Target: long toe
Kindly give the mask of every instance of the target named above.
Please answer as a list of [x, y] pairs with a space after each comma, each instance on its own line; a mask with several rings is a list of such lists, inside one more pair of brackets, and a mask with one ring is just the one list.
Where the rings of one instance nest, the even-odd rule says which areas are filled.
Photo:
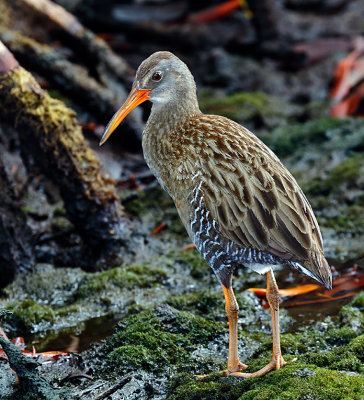
[[243, 373], [238, 371], [236, 372], [231, 372], [230, 375], [246, 378], [252, 378], [258, 376], [263, 376], [269, 372], [276, 369], [280, 369], [282, 366], [286, 364], [282, 356], [280, 356], [276, 358], [272, 358], [272, 360], [266, 366], [259, 370], [253, 373]]
[[238, 371], [241, 371], [249, 367], [248, 366], [248, 365], [245, 364], [239, 361], [238, 366]]
[[[213, 374], [219, 373], [231, 375], [235, 373], [236, 372], [238, 373], [243, 370], [249, 367], [245, 364], [239, 361], [237, 366], [237, 370], [236, 371], [232, 371], [226, 370], [215, 372]], [[204, 375], [197, 375], [198, 378], [203, 379], [211, 375], [212, 374], [208, 374]]]

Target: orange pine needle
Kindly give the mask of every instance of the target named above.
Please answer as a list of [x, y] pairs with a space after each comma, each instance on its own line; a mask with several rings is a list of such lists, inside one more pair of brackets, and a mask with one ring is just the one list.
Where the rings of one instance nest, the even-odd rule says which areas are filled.
[[[286, 297], [293, 296], [294, 296], [307, 293], [317, 290], [319, 287], [319, 285], [313, 284], [305, 284], [307, 285], [302, 285], [300, 286], [287, 289], [279, 289], [279, 295]], [[266, 289], [260, 288], [249, 288], [248, 291], [250, 291], [256, 294], [257, 295], [262, 297], [266, 295]]]
[[183, 247], [182, 250], [185, 251], [189, 250], [194, 249], [196, 248], [195, 244], [191, 243], [192, 244], [189, 244]]
[[168, 225], [164, 222], [163, 222], [159, 225], [152, 231], [151, 236], [154, 236], [158, 234], [162, 231], [168, 227]]
[[240, 7], [240, 3], [239, 0], [231, 0], [219, 5], [200, 12], [196, 12], [188, 17], [187, 22], [192, 23], [201, 23], [210, 22], [216, 20], [229, 14], [236, 9]]
[[334, 73], [335, 84], [330, 94], [331, 97], [338, 100], [344, 97], [349, 91], [350, 87], [348, 83], [348, 76], [355, 63], [361, 52], [360, 50], [355, 49], [345, 58], [338, 63]]

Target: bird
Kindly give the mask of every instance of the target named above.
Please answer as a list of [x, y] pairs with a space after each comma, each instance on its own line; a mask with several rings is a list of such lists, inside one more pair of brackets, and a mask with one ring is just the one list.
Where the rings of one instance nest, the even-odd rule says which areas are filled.
[[[129, 96], [107, 125], [100, 141], [100, 146], [105, 143], [124, 118], [138, 105], [148, 100], [152, 102], [152, 107], [142, 135], [142, 147], [146, 162], [160, 184], [173, 200], [179, 215], [192, 241], [202, 256], [212, 268], [223, 289], [229, 329], [229, 345], [227, 374], [246, 378], [261, 376], [286, 364], [281, 353], [279, 325], [279, 293], [273, 270], [278, 266], [292, 267], [315, 279], [329, 290], [333, 286], [330, 267], [324, 255], [322, 238], [318, 224], [308, 200], [294, 178], [273, 152], [256, 136], [241, 125], [223, 116], [202, 114], [199, 107], [195, 80], [187, 65], [170, 51], [158, 51], [143, 61], [138, 68]], [[258, 371], [251, 373], [241, 372], [248, 366], [240, 361], [238, 351], [238, 318], [239, 308], [232, 286], [233, 270], [243, 267], [267, 276], [266, 296], [271, 311], [273, 342], [272, 360]]]

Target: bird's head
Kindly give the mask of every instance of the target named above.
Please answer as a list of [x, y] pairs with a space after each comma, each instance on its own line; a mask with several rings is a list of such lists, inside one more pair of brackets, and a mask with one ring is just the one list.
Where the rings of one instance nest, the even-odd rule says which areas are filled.
[[198, 108], [196, 94], [196, 87], [194, 79], [186, 64], [177, 57], [171, 53], [166, 51], [161, 51], [153, 54], [141, 63], [137, 71], [135, 79], [130, 93], [125, 102], [112, 118], [106, 128], [99, 145], [104, 144], [123, 119], [137, 106], [147, 100], [151, 101], [156, 109], [167, 106], [166, 105], [178, 108], [184, 103], [189, 103], [194, 107]]

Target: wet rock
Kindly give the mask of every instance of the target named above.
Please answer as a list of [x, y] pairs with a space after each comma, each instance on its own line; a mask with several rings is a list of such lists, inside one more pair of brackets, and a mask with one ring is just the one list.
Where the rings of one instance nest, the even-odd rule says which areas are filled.
[[150, 21], [165, 23], [179, 20], [184, 17], [187, 10], [187, 6], [185, 2], [175, 2], [172, 4], [160, 4], [158, 7], [145, 5], [115, 5], [111, 12], [113, 19], [118, 22], [125, 24], [134, 24], [147, 23]]
[[65, 400], [72, 399], [68, 392], [62, 391], [54, 390], [46, 379], [41, 375], [37, 369], [39, 367], [39, 363], [33, 358], [24, 356], [14, 344], [1, 337], [0, 338], [0, 344], [7, 355], [10, 367], [16, 372], [19, 382], [19, 394], [15, 397], [27, 400], [35, 399], [44, 400]]
[[[195, 379], [191, 376], [178, 376], [173, 379], [169, 389], [169, 400], [206, 399], [232, 399], [259, 400], [264, 398], [275, 399], [285, 398], [291, 400], [302, 398], [323, 399], [338, 399], [347, 398], [359, 400], [363, 394], [363, 376], [358, 371], [362, 373], [363, 341], [363, 336], [358, 336], [354, 330], [347, 326], [330, 321], [326, 331], [310, 330], [302, 333], [282, 335], [282, 350], [288, 365], [261, 378], [249, 380], [243, 380], [213, 375], [202, 380]], [[252, 371], [262, 367], [269, 360], [271, 343], [269, 339], [268, 341], [260, 345], [248, 360], [249, 367], [248, 371]], [[350, 304], [357, 304], [361, 295]], [[297, 360], [292, 359], [294, 355], [298, 356]]]

